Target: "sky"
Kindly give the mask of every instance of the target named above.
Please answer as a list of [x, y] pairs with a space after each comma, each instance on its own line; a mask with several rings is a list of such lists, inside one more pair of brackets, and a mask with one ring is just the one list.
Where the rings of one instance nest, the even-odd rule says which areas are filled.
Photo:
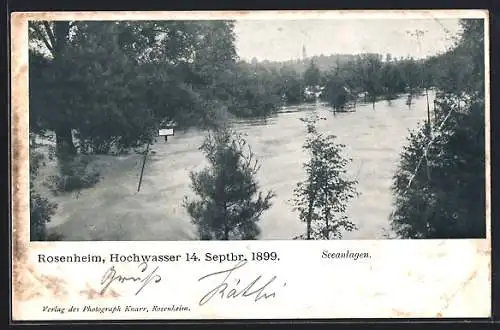
[[[389, 53], [394, 57], [402, 57], [411, 56], [415, 58], [421, 58], [444, 51], [452, 43], [452, 39], [459, 31], [458, 19], [317, 19], [287, 20], [237, 20], [235, 26], [237, 52], [241, 59], [250, 60], [254, 57], [258, 60], [281, 61], [302, 58], [302, 46], [306, 47], [307, 56], [337, 54], [355, 54], [368, 52], [385, 54]], [[417, 29], [424, 31], [424, 35], [420, 39], [420, 50], [416, 37], [409, 34]]]

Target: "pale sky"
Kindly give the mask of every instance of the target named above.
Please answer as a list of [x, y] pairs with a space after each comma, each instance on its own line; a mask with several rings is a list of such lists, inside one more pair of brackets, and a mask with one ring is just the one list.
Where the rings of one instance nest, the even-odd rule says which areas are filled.
[[[250, 60], [255, 57], [259, 60], [279, 61], [302, 58], [302, 45], [306, 46], [307, 56], [322, 55], [328, 55], [337, 53], [348, 54], [355, 54], [368, 52], [385, 54], [390, 53], [393, 57], [410, 56], [417, 58], [424, 57], [443, 51], [452, 43], [452, 39], [459, 31], [458, 19], [320, 19], [282, 20], [237, 20], [235, 26], [237, 52], [241, 59]], [[418, 46], [417, 38], [407, 33], [417, 29], [422, 30], [426, 32], [421, 38], [421, 50]]]

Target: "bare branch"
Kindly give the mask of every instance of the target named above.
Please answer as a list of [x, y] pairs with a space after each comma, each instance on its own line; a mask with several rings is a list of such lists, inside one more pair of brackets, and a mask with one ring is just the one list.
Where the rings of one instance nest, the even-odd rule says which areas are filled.
[[[408, 184], [405, 191], [402, 195], [405, 195], [409, 189], [415, 177], [419, 170], [421, 165], [424, 158], [427, 159], [427, 153], [430, 148], [432, 145], [436, 137], [436, 133], [429, 142], [423, 151], [423, 155], [420, 158], [415, 169], [410, 177]], [[441, 123], [437, 130], [437, 132], [441, 131], [442, 128], [450, 116], [453, 110], [454, 109], [450, 109], [446, 116]]]
[[41, 30], [40, 30], [38, 25], [34, 24], [33, 23], [32, 27], [34, 31], [42, 41], [49, 51], [54, 55], [54, 50], [52, 46], [49, 42], [46, 37]]
[[43, 24], [45, 28], [47, 36], [49, 37], [52, 47], [54, 57], [55, 55], [56, 39], [50, 25], [48, 21], [43, 21]]

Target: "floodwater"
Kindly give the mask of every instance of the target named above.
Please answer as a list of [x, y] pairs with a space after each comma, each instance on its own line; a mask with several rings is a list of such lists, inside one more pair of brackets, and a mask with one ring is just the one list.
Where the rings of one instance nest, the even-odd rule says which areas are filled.
[[[265, 120], [241, 120], [234, 123], [234, 128], [244, 134], [261, 164], [258, 181], [263, 191], [273, 190], [276, 194], [271, 208], [263, 213], [260, 223], [261, 231], [260, 239], [291, 239], [305, 231], [305, 224], [300, 222], [290, 203], [296, 183], [304, 178], [303, 164], [307, 159], [307, 155], [301, 148], [306, 136], [306, 127], [300, 119], [314, 112], [324, 119], [319, 122], [320, 130], [336, 135], [338, 142], [346, 145], [345, 156], [353, 159], [347, 174], [359, 181], [357, 188], [360, 196], [350, 202], [348, 217], [359, 227], [357, 231], [343, 234], [345, 239], [382, 239], [389, 230], [389, 216], [392, 210], [392, 194], [390, 188], [401, 150], [410, 129], [416, 128], [418, 122], [426, 118], [426, 96], [415, 97], [410, 109], [406, 103], [406, 95], [391, 102], [378, 101], [373, 109], [372, 104], [358, 104], [354, 112], [338, 113], [334, 116], [332, 111], [322, 103], [284, 107], [278, 114]], [[51, 223], [50, 228], [62, 234], [65, 240], [192, 240], [198, 237], [182, 204], [184, 196], [194, 197], [190, 185], [189, 173], [203, 168], [206, 164], [203, 155], [198, 149], [205, 135], [202, 131], [192, 131], [178, 132], [166, 142], [161, 138], [149, 149], [153, 152], [147, 157], [141, 189], [137, 192], [140, 171], [143, 157], [136, 154], [118, 157], [107, 156], [100, 158], [103, 178], [95, 187], [81, 191], [78, 198], [73, 194], [51, 197], [60, 206]]]

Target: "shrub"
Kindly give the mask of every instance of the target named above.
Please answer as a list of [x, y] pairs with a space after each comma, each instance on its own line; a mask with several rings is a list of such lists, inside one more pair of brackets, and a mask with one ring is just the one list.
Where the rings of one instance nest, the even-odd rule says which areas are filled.
[[52, 216], [54, 215], [57, 208], [57, 204], [53, 203], [36, 191], [34, 186], [34, 182], [39, 172], [39, 168], [44, 165], [44, 158], [43, 154], [35, 152], [34, 150], [30, 149], [30, 241], [42, 241], [48, 239], [47, 235], [46, 224], [50, 221]]
[[92, 187], [100, 181], [100, 174], [97, 169], [94, 168], [91, 163], [91, 157], [86, 155], [78, 155], [70, 159], [59, 159], [59, 174], [55, 175], [49, 177], [49, 187], [54, 194], [77, 191], [83, 189]]

